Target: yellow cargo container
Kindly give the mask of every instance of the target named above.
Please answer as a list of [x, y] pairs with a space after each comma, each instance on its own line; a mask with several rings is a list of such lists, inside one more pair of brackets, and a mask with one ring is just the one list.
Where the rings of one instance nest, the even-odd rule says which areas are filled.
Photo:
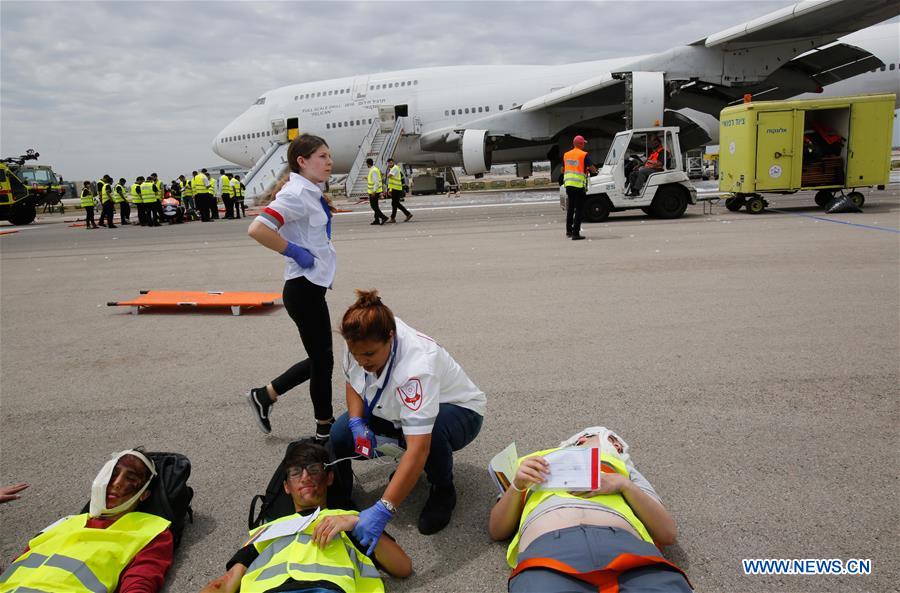
[[750, 102], [723, 109], [720, 116], [719, 190], [732, 195], [725, 200], [729, 210], [736, 211], [745, 206], [750, 213], [761, 213], [767, 204], [761, 193], [791, 193], [801, 190], [817, 190], [815, 202], [824, 207], [836, 193], [851, 189], [850, 198], [861, 207], [865, 197], [856, 188], [886, 185], [889, 181], [891, 144], [895, 99], [894, 94], [881, 94], [791, 101]]

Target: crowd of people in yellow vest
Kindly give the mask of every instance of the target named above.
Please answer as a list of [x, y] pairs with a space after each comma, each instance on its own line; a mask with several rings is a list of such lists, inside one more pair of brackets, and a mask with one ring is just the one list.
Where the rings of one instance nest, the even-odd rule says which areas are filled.
[[[219, 197], [225, 207], [224, 219], [238, 219], [246, 215], [245, 186], [237, 174], [229, 175], [222, 169], [218, 180], [209, 175], [206, 169], [192, 172], [190, 176], [181, 175], [167, 185], [159, 181], [156, 173], [138, 177], [129, 186], [123, 177], [114, 184], [111, 175], [105, 175], [95, 183], [84, 181], [79, 202], [85, 212], [85, 225], [89, 230], [101, 227], [117, 228], [113, 221], [118, 206], [121, 225], [160, 226], [164, 222], [171, 224], [192, 220], [210, 221], [219, 219]], [[137, 222], [132, 224], [131, 217], [132, 204], [137, 211]], [[94, 209], [100, 208], [99, 220], [95, 220]]]

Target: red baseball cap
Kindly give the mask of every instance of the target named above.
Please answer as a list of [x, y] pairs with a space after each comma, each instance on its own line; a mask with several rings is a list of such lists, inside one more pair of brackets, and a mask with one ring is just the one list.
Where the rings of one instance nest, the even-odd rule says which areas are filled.
[[573, 139], [573, 144], [583, 146], [586, 142], [585, 138], [584, 137], [580, 135], [576, 135]]

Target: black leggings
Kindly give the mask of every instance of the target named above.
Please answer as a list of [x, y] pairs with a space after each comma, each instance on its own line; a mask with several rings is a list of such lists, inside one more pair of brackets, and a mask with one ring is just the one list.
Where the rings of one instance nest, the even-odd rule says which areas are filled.
[[333, 417], [331, 386], [334, 361], [332, 342], [332, 331], [329, 312], [325, 297], [327, 288], [312, 284], [305, 276], [286, 281], [283, 291], [284, 306], [297, 327], [308, 358], [295, 364], [271, 382], [273, 387], [279, 396], [307, 380], [310, 380], [310, 394], [314, 409], [314, 415], [317, 420], [327, 420]]

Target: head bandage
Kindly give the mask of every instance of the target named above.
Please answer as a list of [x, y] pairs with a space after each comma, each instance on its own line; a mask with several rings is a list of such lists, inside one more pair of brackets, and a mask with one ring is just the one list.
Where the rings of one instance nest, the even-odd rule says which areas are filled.
[[[154, 463], [141, 452], [134, 450], [125, 450], [116, 454], [103, 466], [93, 482], [92, 486], [89, 513], [91, 517], [112, 516], [120, 514], [137, 502], [149, 486], [150, 482], [157, 474]], [[141, 460], [150, 472], [150, 476], [143, 486], [129, 499], [115, 508], [106, 509], [106, 501], [107, 489], [115, 468], [120, 459], [128, 454]]]
[[[634, 466], [629, 453], [630, 448], [626, 441], [613, 431], [603, 426], [594, 426], [582, 430], [560, 443], [559, 447], [570, 447], [575, 446], [580, 438], [597, 435], [599, 436], [601, 452], [616, 457], [626, 464], [629, 471], [633, 470]], [[607, 438], [611, 435], [616, 438], [622, 445], [622, 451], [621, 454]]]

